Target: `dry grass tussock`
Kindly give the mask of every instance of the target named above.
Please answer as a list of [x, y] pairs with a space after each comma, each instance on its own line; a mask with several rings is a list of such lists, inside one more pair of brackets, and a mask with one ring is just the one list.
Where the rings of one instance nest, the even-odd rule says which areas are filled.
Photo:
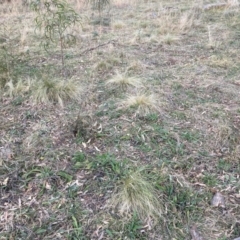
[[123, 179], [118, 187], [117, 191], [114, 195], [111, 200], [111, 205], [117, 207], [121, 215], [127, 215], [131, 212], [136, 212], [140, 218], [145, 219], [151, 217], [160, 217], [162, 212], [162, 207], [160, 199], [158, 198], [154, 189], [153, 185], [144, 178], [140, 171], [130, 173], [127, 177]]
[[170, 44], [179, 40], [182, 34], [185, 34], [192, 30], [194, 26], [199, 25], [201, 21], [195, 17], [198, 15], [198, 14], [194, 8], [192, 8], [187, 11], [182, 12], [177, 10], [165, 9], [163, 7], [159, 7], [159, 9], [154, 10], [150, 8], [149, 10], [149, 14], [151, 17], [151, 21], [147, 20], [140, 20], [136, 27], [134, 33], [133, 31], [132, 37], [128, 39], [128, 43], [133, 45], [138, 44], [143, 42], [158, 43], [163, 43]]
[[132, 86], [138, 88], [142, 88], [143, 86], [142, 80], [136, 77], [131, 77], [127, 76], [127, 73], [122, 74], [118, 73], [110, 79], [106, 81], [106, 85], [108, 85], [119, 88], [120, 87], [121, 89], [125, 89], [130, 86]]
[[31, 79], [29, 78], [26, 80], [21, 79], [14, 84], [12, 80], [6, 83], [6, 90], [5, 94], [12, 97], [19, 95], [23, 95], [30, 94], [32, 99], [35, 104], [40, 103], [52, 103], [56, 102], [63, 107], [65, 101], [72, 100], [79, 100], [82, 90], [82, 88], [78, 82], [74, 79], [65, 80], [59, 79], [52, 79], [46, 78], [41, 80], [37, 79]]
[[77, 83], [75, 79], [70, 79], [66, 81], [64, 80], [48, 79], [44, 79], [44, 80], [35, 85], [33, 89], [32, 95], [34, 102], [41, 102], [46, 103], [53, 102], [57, 102], [60, 104], [59, 105], [63, 106], [64, 102], [64, 101], [71, 100], [79, 100], [82, 89], [82, 87]]
[[23, 95], [29, 92], [31, 88], [33, 85], [33, 80], [29, 78], [25, 80], [21, 79], [19, 79], [14, 85], [13, 80], [8, 81], [5, 85], [5, 87], [7, 90], [6, 89], [5, 94], [11, 97], [13, 97], [19, 95]]
[[130, 95], [125, 99], [120, 102], [120, 106], [123, 108], [130, 108], [132, 107], [136, 109], [136, 113], [142, 115], [148, 114], [152, 112], [157, 112], [160, 110], [158, 101], [157, 100], [155, 96], [156, 95], [151, 94], [139, 93], [135, 95]]
[[169, 34], [164, 35], [160, 38], [160, 42], [165, 43], [170, 45], [171, 44], [179, 40], [179, 37], [176, 36], [168, 33]]
[[195, 18], [195, 12], [194, 10], [190, 10], [188, 11], [183, 13], [177, 12], [167, 12], [163, 14], [159, 14], [157, 18], [153, 20], [153, 24], [157, 27], [157, 33], [160, 35], [172, 34], [172, 35], [181, 33], [185, 33], [193, 27]]

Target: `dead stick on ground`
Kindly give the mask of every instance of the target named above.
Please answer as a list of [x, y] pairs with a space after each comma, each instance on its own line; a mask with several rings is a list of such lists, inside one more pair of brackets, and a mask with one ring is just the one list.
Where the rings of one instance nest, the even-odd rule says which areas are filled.
[[109, 44], [112, 43], [114, 44], [115, 43], [116, 45], [117, 41], [115, 40], [111, 40], [105, 43], [101, 44], [98, 45], [98, 46], [90, 48], [85, 50], [81, 53], [78, 55], [81, 56], [89, 52], [97, 49], [104, 46]]

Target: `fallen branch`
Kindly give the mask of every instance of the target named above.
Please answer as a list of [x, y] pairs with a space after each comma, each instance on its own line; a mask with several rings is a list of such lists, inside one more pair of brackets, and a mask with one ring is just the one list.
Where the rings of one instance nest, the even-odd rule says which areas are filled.
[[116, 45], [117, 41], [115, 40], [111, 40], [105, 43], [99, 44], [98, 46], [90, 48], [85, 50], [81, 53], [77, 56], [82, 56], [87, 53], [97, 49], [101, 47], [105, 46], [111, 43], [115, 43]]
[[227, 7], [227, 3], [217, 3], [215, 4], [208, 4], [203, 7], [203, 10], [220, 9]]

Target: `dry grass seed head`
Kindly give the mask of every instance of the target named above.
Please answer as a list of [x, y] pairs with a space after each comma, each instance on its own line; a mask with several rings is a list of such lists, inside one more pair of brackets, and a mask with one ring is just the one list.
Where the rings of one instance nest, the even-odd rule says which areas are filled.
[[138, 94], [134, 96], [128, 96], [127, 99], [123, 100], [121, 103], [121, 105], [125, 108], [133, 107], [137, 108], [137, 113], [140, 114], [147, 114], [151, 112], [152, 111], [159, 111], [159, 108], [158, 103], [154, 95], [153, 94], [149, 95], [145, 94]]
[[193, 12], [188, 12], [184, 13], [180, 18], [179, 23], [179, 30], [183, 31], [183, 32], [189, 29], [193, 26], [195, 15], [195, 13]]
[[170, 14], [164, 14], [160, 16], [157, 20], [156, 25], [158, 29], [158, 33], [161, 34], [173, 33], [176, 32], [177, 28], [176, 21], [176, 14], [172, 13], [168, 13]]
[[141, 79], [134, 77], [129, 77], [124, 74], [117, 73], [114, 77], [106, 81], [107, 86], [108, 85], [111, 85], [122, 88], [123, 89], [127, 88], [129, 86], [133, 86], [137, 88], [139, 88], [143, 87], [143, 85]]
[[161, 214], [161, 207], [160, 200], [156, 196], [155, 190], [152, 185], [147, 181], [145, 179], [140, 172], [133, 172], [128, 175], [125, 179], [123, 179], [122, 183], [119, 187], [118, 191], [112, 198], [112, 204], [116, 206], [122, 215], [128, 214], [130, 212], [136, 212], [139, 217], [143, 219], [149, 217], [159, 217]]

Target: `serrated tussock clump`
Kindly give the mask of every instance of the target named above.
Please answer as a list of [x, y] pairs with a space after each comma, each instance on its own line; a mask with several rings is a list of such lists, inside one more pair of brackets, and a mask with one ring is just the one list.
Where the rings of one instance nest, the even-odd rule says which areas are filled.
[[126, 99], [121, 102], [121, 106], [124, 108], [128, 108], [132, 107], [136, 108], [136, 112], [139, 114], [148, 114], [151, 112], [158, 111], [159, 109], [158, 102], [155, 96], [152, 94], [149, 95], [144, 93], [139, 93], [136, 95], [129, 95]]
[[117, 191], [112, 198], [111, 203], [119, 210], [120, 214], [124, 215], [130, 212], [136, 212], [140, 218], [155, 217], [159, 217], [161, 214], [161, 204], [160, 199], [157, 198], [155, 190], [152, 184], [151, 184], [142, 176], [141, 172], [137, 171], [138, 172], [133, 172], [128, 175], [123, 179], [118, 187]]
[[34, 86], [32, 91], [32, 95], [34, 102], [38, 103], [40, 102], [44, 103], [53, 102], [57, 102], [62, 106], [63, 106], [63, 102], [67, 100], [78, 100], [82, 89], [80, 85], [73, 79], [71, 79], [67, 81], [63, 80], [51, 79], [44, 79], [38, 83]]
[[125, 89], [130, 86], [137, 87], [135, 88], [139, 88], [143, 87], [142, 80], [136, 77], [129, 77], [124, 74], [117, 73], [114, 77], [106, 81], [107, 86], [108, 85], [111, 85], [117, 87], [121, 87], [119, 88]]
[[23, 95], [29, 92], [31, 88], [33, 85], [32, 79], [28, 78], [29, 79], [19, 79], [15, 84], [12, 79], [5, 84], [5, 94], [8, 96], [13, 97], [19, 95]]
[[15, 83], [11, 80], [5, 84], [6, 89], [5, 94], [11, 97], [14, 97], [20, 95], [28, 95], [32, 98], [34, 103], [52, 103], [56, 102], [62, 106], [63, 106], [64, 101], [71, 100], [79, 100], [82, 88], [74, 79], [69, 79], [68, 81], [60, 79], [52, 79], [46, 78], [44, 79], [25, 79], [27, 80], [20, 79]]

